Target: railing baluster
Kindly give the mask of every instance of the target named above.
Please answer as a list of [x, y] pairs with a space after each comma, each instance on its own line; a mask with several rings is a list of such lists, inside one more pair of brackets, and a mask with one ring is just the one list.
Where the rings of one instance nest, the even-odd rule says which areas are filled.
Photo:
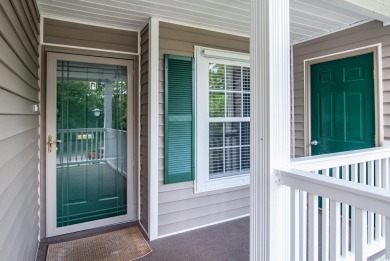
[[[100, 137], [99, 149], [99, 153], [102, 153], [103, 155], [102, 154], [102, 159], [104, 159], [104, 150], [105, 149], [101, 150], [100, 148], [104, 148], [103, 142], [103, 133], [104, 129], [103, 128], [100, 132]], [[100, 154], [99, 157], [100, 159]]]
[[[379, 189], [382, 185], [382, 176], [381, 172], [382, 172], [381, 160], [375, 160], [375, 187], [379, 187]], [[382, 223], [382, 219], [381, 215], [377, 214], [375, 214], [375, 240], [380, 240], [381, 238]]]
[[[322, 260], [329, 260], [329, 199], [322, 197], [322, 228], [321, 226], [322, 232]], [[326, 169], [322, 170], [322, 175], [327, 176], [329, 176], [329, 169]]]
[[[356, 229], [356, 220], [355, 211], [355, 207], [351, 207], [351, 252], [354, 253], [355, 253], [355, 247]], [[351, 167], [351, 181], [354, 182], [358, 182], [358, 165], [356, 164], [352, 164]]]
[[[374, 238], [374, 213], [370, 212], [368, 212], [368, 243], [370, 246], [373, 242]], [[374, 165], [372, 161], [369, 161], [367, 165], [368, 171], [368, 178], [367, 182], [369, 186], [374, 186]]]
[[300, 214], [299, 208], [300, 210], [299, 203], [300, 203], [299, 198], [299, 190], [292, 188], [291, 189], [291, 242], [291, 254], [292, 260], [299, 260], [300, 251], [300, 231], [299, 227], [300, 219], [299, 212]]
[[96, 161], [99, 157], [98, 144], [98, 132], [97, 128], [94, 132], [95, 148], [95, 159]]
[[61, 137], [60, 152], [60, 162], [61, 164], [64, 163], [64, 158], [63, 160], [64, 156], [63, 154], [64, 148], [64, 134], [65, 133], [61, 132], [60, 137]]
[[355, 260], [358, 261], [366, 261], [367, 259], [366, 246], [367, 248], [367, 211], [361, 210], [363, 209], [356, 208], [355, 210], [356, 224], [356, 229]]
[[330, 202], [330, 260], [340, 260], [340, 203], [332, 200]]
[[81, 132], [81, 154], [82, 154], [81, 156], [82, 160], [84, 156], [86, 161], [86, 155], [85, 150], [87, 150], [83, 147], [85, 147], [85, 143], [83, 137], [84, 132]]
[[[349, 249], [349, 205], [342, 203], [342, 229], [341, 248], [341, 252], [343, 257], [347, 257]], [[349, 167], [348, 165], [346, 166], [342, 166], [342, 179], [345, 180], [349, 180]]]
[[[389, 189], [389, 163], [388, 158], [384, 158], [383, 160], [382, 158], [382, 188]], [[387, 234], [386, 233], [386, 218], [384, 217], [382, 217], [382, 234], [386, 239]]]
[[388, 189], [389, 187], [389, 163], [388, 158], [384, 158], [383, 160], [382, 158], [382, 187]]
[[70, 131], [69, 136], [70, 141], [68, 141], [69, 143], [70, 150], [68, 152], [69, 158], [69, 162], [72, 162], [73, 161], [72, 157], [73, 153], [73, 132], [72, 134]]
[[[330, 200], [330, 260], [340, 260], [340, 245], [341, 241], [340, 224], [340, 207], [341, 207], [340, 203], [332, 200]], [[336, 168], [332, 168], [332, 176], [335, 178], [339, 179], [340, 175], [339, 174], [339, 167], [334, 167]]]
[[89, 143], [89, 150], [91, 155], [91, 159], [94, 159], [92, 158], [93, 154], [93, 141], [92, 137], [93, 133], [90, 131], [88, 131], [87, 134], [88, 139], [87, 139]]
[[299, 260], [302, 261], [306, 261], [307, 259], [307, 208], [307, 193], [303, 191], [300, 191], [300, 201], [299, 206], [300, 210], [299, 211], [300, 221], [299, 225], [300, 229], [299, 238], [300, 245]]
[[385, 235], [386, 255], [386, 260], [390, 259], [390, 217], [386, 217], [386, 226], [385, 224], [386, 230]]
[[308, 206], [308, 260], [314, 260], [312, 261], [318, 260], [318, 196], [313, 194], [308, 194], [308, 201], [309, 199]]
[[76, 147], [75, 151], [74, 155], [75, 153], [75, 160], [76, 162], [79, 161], [79, 142], [77, 138], [77, 133], [79, 132], [75, 131], [77, 132], [73, 132], [74, 136], [74, 143], [76, 144], [75, 147]]
[[359, 163], [359, 183], [363, 184], [367, 184], [366, 181], [366, 162], [361, 162], [363, 163]]

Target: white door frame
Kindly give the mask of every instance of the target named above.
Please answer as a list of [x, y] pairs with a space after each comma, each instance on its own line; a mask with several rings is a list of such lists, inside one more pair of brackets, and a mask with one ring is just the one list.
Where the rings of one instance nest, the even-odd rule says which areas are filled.
[[57, 228], [56, 223], [56, 154], [47, 152], [46, 155], [46, 225], [47, 237], [65, 234], [112, 224], [131, 221], [135, 220], [137, 216], [137, 198], [136, 194], [138, 186], [135, 177], [136, 165], [133, 149], [134, 140], [133, 142], [135, 124], [133, 103], [134, 99], [133, 95], [134, 83], [134, 61], [130, 60], [115, 59], [59, 53], [52, 53], [50, 51], [47, 55], [47, 98], [46, 121], [46, 145], [44, 149], [47, 150], [47, 137], [51, 135], [56, 138], [56, 84], [57, 60], [81, 62], [125, 66], [127, 67], [128, 86], [127, 99], [127, 122], [131, 123], [131, 127], [127, 131], [127, 163], [128, 167], [127, 180], [127, 214], [122, 216], [93, 221]]
[[382, 146], [384, 139], [383, 114], [383, 105], [382, 72], [382, 47], [381, 42], [377, 44], [369, 45], [354, 49], [351, 49], [318, 57], [307, 59], [304, 60], [304, 109], [304, 148], [305, 156], [311, 156], [311, 147], [310, 143], [311, 139], [311, 70], [310, 72], [311, 65], [315, 64], [347, 58], [369, 53], [373, 53], [374, 65], [374, 76], [375, 118], [375, 146]]

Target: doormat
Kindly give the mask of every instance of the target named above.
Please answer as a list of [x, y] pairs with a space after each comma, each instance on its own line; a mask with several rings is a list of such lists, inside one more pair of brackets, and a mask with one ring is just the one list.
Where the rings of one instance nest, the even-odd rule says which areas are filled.
[[46, 261], [127, 261], [136, 260], [147, 255], [152, 251], [149, 245], [138, 228], [137, 226], [128, 228], [103, 234], [76, 240], [55, 244], [50, 244], [48, 248]]

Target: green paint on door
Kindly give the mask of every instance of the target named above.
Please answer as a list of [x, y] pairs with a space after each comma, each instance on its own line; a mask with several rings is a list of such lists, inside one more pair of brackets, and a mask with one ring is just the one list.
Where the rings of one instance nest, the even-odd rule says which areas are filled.
[[374, 86], [373, 59], [373, 53], [356, 56], [312, 65], [311, 68], [311, 140], [319, 143], [316, 145], [311, 145], [312, 151], [312, 155], [331, 153], [375, 147], [375, 109]]

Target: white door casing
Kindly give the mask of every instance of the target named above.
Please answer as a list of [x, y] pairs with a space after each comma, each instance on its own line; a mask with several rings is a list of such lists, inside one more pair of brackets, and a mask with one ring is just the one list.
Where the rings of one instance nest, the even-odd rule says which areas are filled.
[[[132, 106], [134, 99], [133, 95], [134, 81], [134, 61], [128, 60], [105, 58], [69, 54], [57, 53], [48, 53], [47, 58], [47, 90], [46, 129], [46, 145], [44, 149], [46, 152], [46, 225], [47, 237], [70, 233], [83, 230], [124, 222], [135, 220], [137, 211], [137, 198], [136, 194], [138, 185], [135, 173], [136, 166], [133, 147], [134, 139], [134, 106]], [[121, 216], [108, 218], [57, 228], [56, 221], [57, 217], [56, 210], [56, 162], [55, 143], [53, 146], [53, 152], [48, 152], [48, 136], [51, 135], [55, 140], [56, 134], [56, 101], [57, 61], [67, 61], [126, 66], [127, 68], [127, 86], [128, 90], [127, 94], [127, 121], [128, 125], [127, 132], [127, 164], [128, 168], [127, 179], [127, 214]]]

